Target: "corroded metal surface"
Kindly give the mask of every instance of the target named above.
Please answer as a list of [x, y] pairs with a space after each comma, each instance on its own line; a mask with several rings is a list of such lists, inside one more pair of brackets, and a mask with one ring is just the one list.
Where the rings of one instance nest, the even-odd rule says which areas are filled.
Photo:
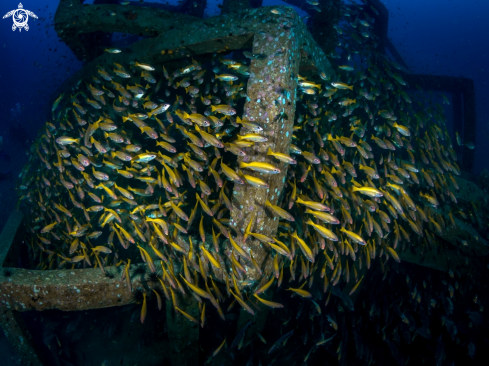
[[[125, 281], [121, 282], [119, 278], [107, 278], [100, 269], [57, 270], [36, 270], [14, 269], [8, 278], [0, 273], [0, 309], [12, 309], [18, 311], [57, 309], [65, 311], [83, 310], [124, 305], [131, 302], [131, 295], [126, 286]], [[105, 271], [111, 271], [110, 266]], [[137, 287], [137, 282], [132, 285]]]
[[[127, 289], [125, 281], [121, 282], [119, 278], [115, 277], [111, 278], [107, 276], [99, 269], [90, 268], [86, 269], [36, 270], [17, 268], [11, 268], [9, 272], [0, 271], [0, 310], [10, 310], [21, 311], [55, 309], [66, 311], [81, 310], [118, 306], [127, 304], [131, 301], [130, 293]], [[24, 229], [21, 224], [22, 216], [19, 212], [13, 211], [0, 235], [0, 262], [3, 268], [15, 266], [5, 264], [5, 258], [11, 257], [13, 253], [18, 254], [22, 242], [16, 240], [16, 234]], [[115, 268], [106, 267], [105, 272], [118, 273]], [[139, 286], [138, 281], [134, 281], [134, 286]]]

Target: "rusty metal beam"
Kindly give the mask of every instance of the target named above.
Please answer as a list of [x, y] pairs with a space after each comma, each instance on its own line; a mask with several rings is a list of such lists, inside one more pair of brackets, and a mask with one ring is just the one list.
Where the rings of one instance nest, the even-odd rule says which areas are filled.
[[[248, 81], [247, 96], [247, 101], [244, 108], [244, 118], [259, 122], [264, 127], [264, 135], [269, 140], [265, 143], [257, 144], [251, 153], [244, 157], [239, 157], [237, 162], [261, 161], [277, 165], [282, 171], [278, 174], [261, 175], [260, 178], [266, 181], [269, 185], [269, 189], [256, 188], [248, 185], [235, 185], [233, 195], [233, 209], [231, 213], [231, 225], [239, 234], [243, 234], [245, 228], [253, 216], [256, 223], [251, 227], [251, 231], [274, 237], [278, 226], [278, 219], [275, 215], [271, 215], [265, 208], [265, 203], [268, 199], [273, 204], [280, 203], [287, 170], [287, 164], [279, 163], [267, 154], [268, 147], [277, 152], [288, 153], [290, 146], [295, 112], [297, 80], [301, 56], [299, 43], [300, 37], [287, 37], [281, 29], [274, 29], [266, 36], [259, 35], [254, 37], [253, 48], [253, 53], [270, 55], [266, 60], [253, 60], [250, 66], [251, 75]], [[268, 258], [269, 248], [265, 248], [258, 240], [250, 240], [249, 245], [256, 257], [260, 259], [259, 266]], [[248, 273], [248, 280], [260, 280], [262, 276], [251, 269]], [[263, 272], [271, 272], [271, 268], [265, 268]], [[272, 265], [269, 259], [266, 264]]]

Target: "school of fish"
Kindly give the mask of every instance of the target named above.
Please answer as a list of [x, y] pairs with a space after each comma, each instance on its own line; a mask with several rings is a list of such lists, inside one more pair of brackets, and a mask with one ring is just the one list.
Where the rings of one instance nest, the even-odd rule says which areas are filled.
[[[318, 316], [329, 303], [332, 293], [348, 304], [339, 288], [344, 284], [349, 297], [359, 289], [367, 269], [375, 265], [385, 266], [388, 260], [400, 261], [402, 250], [417, 247], [434, 247], [447, 227], [456, 225], [454, 217], [463, 221], [465, 214], [457, 208], [457, 178], [460, 172], [441, 106], [409, 95], [398, 65], [375, 51], [376, 38], [369, 30], [375, 20], [352, 5], [342, 9], [346, 24], [337, 28], [342, 54], [327, 55], [332, 62], [339, 58], [352, 62], [337, 65], [334, 78], [319, 70], [318, 75], [298, 76], [298, 99], [290, 150], [282, 153], [269, 144], [267, 155], [288, 164], [284, 191], [277, 206], [267, 201], [263, 205], [267, 212], [281, 220], [277, 234], [271, 238], [253, 228], [253, 217], [244, 233], [233, 231], [229, 224], [233, 184], [269, 188], [262, 175], [281, 173], [274, 164], [253, 161], [237, 164], [236, 157], [247, 155], [256, 144], [268, 144], [261, 132], [268, 127], [261, 121], [250, 120], [240, 113], [246, 100], [246, 84], [253, 55], [249, 52], [235, 52], [232, 57], [215, 55], [210, 64], [201, 64], [197, 58], [185, 58], [177, 70], [143, 61], [98, 68], [98, 74], [78, 82], [71, 92], [61, 95], [52, 106], [53, 120], [47, 122], [31, 149], [31, 158], [19, 177], [20, 205], [26, 216], [30, 254], [39, 269], [52, 269], [120, 266], [122, 280], [132, 292], [132, 267], [141, 262], [158, 278], [151, 291], [142, 290], [141, 323], [146, 319], [148, 298], [155, 298], [160, 309], [163, 295], [181, 315], [204, 327], [208, 301], [223, 320], [235, 303], [252, 316], [263, 307], [277, 309], [287, 306], [264, 294], [270, 288], [283, 288], [287, 294], [309, 301]], [[258, 239], [273, 255], [273, 271], [259, 284], [247, 282], [247, 267], [263, 272], [246, 243]], [[200, 319], [179, 308], [179, 296], [193, 296], [199, 303]], [[322, 333], [309, 353], [334, 338], [336, 333]], [[323, 320], [337, 331], [335, 316], [324, 314]], [[436, 210], [442, 203], [454, 209], [445, 215]], [[292, 332], [281, 337], [274, 347], [283, 347]], [[360, 57], [377, 62], [363, 65], [352, 63]], [[225, 340], [211, 356], [220, 352]], [[340, 341], [337, 359], [342, 356]]]

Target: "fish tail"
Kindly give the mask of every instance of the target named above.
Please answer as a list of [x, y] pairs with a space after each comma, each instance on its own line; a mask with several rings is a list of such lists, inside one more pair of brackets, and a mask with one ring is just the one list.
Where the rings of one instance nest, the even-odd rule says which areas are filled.
[[273, 152], [269, 146], [268, 150], [267, 155], [273, 155]]
[[217, 108], [215, 106], [211, 105], [211, 110], [212, 112], [216, 111]]
[[239, 168], [242, 169], [242, 168], [246, 168], [246, 166], [247, 164], [243, 162], [240, 162], [239, 164]]
[[108, 136], [108, 133], [106, 132], [104, 132], [104, 136], [107, 140]]

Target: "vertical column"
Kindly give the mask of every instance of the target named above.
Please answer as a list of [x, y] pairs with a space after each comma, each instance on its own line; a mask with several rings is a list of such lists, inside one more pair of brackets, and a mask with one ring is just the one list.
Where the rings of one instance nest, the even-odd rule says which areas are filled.
[[[263, 59], [251, 61], [250, 75], [247, 87], [247, 101], [245, 105], [243, 118], [258, 122], [263, 128], [262, 134], [268, 138], [267, 142], [257, 143], [245, 157], [239, 157], [238, 161], [248, 162], [252, 161], [270, 163], [276, 166], [282, 171], [278, 174], [262, 174], [244, 168], [246, 174], [256, 176], [265, 181], [269, 184], [269, 189], [257, 188], [247, 185], [234, 185], [233, 197], [232, 202], [233, 206], [230, 225], [238, 234], [243, 233], [253, 214], [255, 219], [250, 231], [274, 237], [276, 233], [279, 220], [264, 209], [266, 200], [276, 205], [281, 203], [283, 188], [286, 177], [287, 165], [266, 154], [269, 147], [274, 151], [285, 153], [289, 153], [292, 135], [292, 130], [295, 112], [297, 77], [299, 71], [301, 35], [294, 32], [297, 27], [292, 26], [286, 30], [281, 27], [286, 17], [297, 22], [298, 17], [295, 11], [286, 10], [276, 18], [278, 25], [264, 33], [255, 35], [253, 43], [253, 54], [265, 55]], [[257, 241], [249, 238], [246, 244], [252, 249], [255, 259], [265, 273], [269, 273], [271, 269], [271, 259], [268, 255], [270, 250], [264, 247]], [[263, 277], [253, 269], [248, 267], [247, 279], [260, 281]]]

